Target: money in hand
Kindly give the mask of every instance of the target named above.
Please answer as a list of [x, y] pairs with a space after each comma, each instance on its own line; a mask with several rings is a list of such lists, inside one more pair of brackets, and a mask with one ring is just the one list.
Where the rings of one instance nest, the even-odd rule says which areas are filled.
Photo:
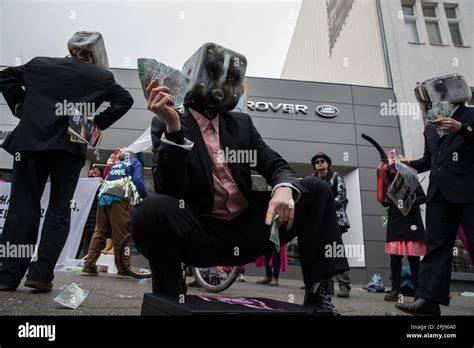
[[280, 252], [280, 242], [278, 230], [278, 221], [279, 215], [277, 214], [275, 214], [273, 218], [273, 222], [271, 226], [270, 241], [272, 241], [275, 245], [277, 252]]
[[183, 104], [189, 81], [189, 78], [182, 72], [150, 58], [138, 58], [137, 62], [138, 72], [142, 87], [144, 92], [152, 80], [156, 80], [159, 86], [163, 86], [168, 87], [171, 91], [171, 95], [175, 98], [174, 108], [180, 112], [183, 112]]

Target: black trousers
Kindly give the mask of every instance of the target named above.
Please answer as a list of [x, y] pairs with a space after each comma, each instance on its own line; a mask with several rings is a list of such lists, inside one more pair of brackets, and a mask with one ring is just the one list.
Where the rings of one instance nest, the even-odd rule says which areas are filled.
[[17, 287], [28, 269], [27, 279], [46, 282], [50, 282], [54, 277], [54, 268], [67, 239], [70, 226], [70, 206], [84, 160], [82, 156], [72, 154], [62, 150], [52, 150], [50, 151], [22, 151], [18, 160], [14, 161], [10, 197], [9, 209], [0, 240], [1, 244], [25, 244], [32, 245], [36, 244], [41, 215], [41, 208], [40, 201], [49, 175], [51, 183], [51, 188], [49, 204], [43, 223], [41, 240], [38, 249], [37, 260], [30, 264], [31, 256], [26, 258], [0, 258], [0, 284]]
[[[391, 276], [391, 284], [392, 290], [399, 290], [401, 285], [402, 260], [403, 255], [390, 254]], [[419, 272], [420, 256], [407, 256], [408, 261], [410, 266], [411, 276], [414, 285], [415, 291], [418, 287], [418, 281], [419, 277], [418, 276]]]
[[[269, 277], [273, 277], [277, 279], [279, 278], [280, 269], [281, 265], [281, 257], [280, 252], [277, 252], [276, 249], [268, 251], [264, 254], [265, 266], [266, 276]], [[272, 259], [273, 256], [273, 261]]]
[[[153, 291], [173, 295], [178, 294], [181, 274], [181, 262], [196, 267], [207, 267], [215, 265], [229, 266], [249, 263], [275, 247], [269, 239], [271, 229], [264, 224], [268, 203], [248, 209], [237, 217], [227, 222], [202, 215], [191, 205], [187, 203], [183, 206], [177, 198], [162, 194], [147, 197], [135, 211], [131, 220], [131, 232], [139, 251], [148, 258], [152, 270]], [[281, 246], [298, 235], [302, 271], [305, 284], [312, 284], [323, 279], [348, 270], [349, 266], [345, 257], [334, 257], [325, 255], [325, 245], [342, 244], [341, 234], [337, 225], [334, 201], [330, 187], [318, 178], [303, 178], [300, 183], [309, 191], [302, 194], [295, 206], [295, 220], [291, 230], [286, 232], [286, 226], [281, 226], [279, 231]]]
[[333, 292], [334, 286], [334, 278], [338, 282], [339, 286], [339, 290], [343, 288], [349, 291], [351, 290], [350, 281], [349, 272], [344, 272], [342, 273], [337, 275], [333, 278], [329, 279], [328, 281], [330, 282], [331, 288], [331, 292]]
[[426, 254], [420, 264], [419, 279], [419, 288], [417, 292], [420, 297], [445, 305], [449, 305], [449, 294], [451, 274], [451, 268], [453, 256], [453, 249], [459, 227], [461, 224], [463, 226], [470, 251], [472, 254], [474, 249], [474, 203], [456, 204], [450, 203], [444, 199], [438, 191], [434, 196], [431, 202], [427, 204], [426, 223], [426, 230], [427, 234], [426, 245]]

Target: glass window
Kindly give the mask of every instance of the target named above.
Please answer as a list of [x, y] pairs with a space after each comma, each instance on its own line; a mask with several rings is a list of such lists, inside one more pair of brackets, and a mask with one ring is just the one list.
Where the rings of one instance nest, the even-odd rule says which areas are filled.
[[423, 15], [426, 17], [437, 17], [436, 10], [435, 6], [431, 5], [425, 5], [424, 3], [423, 8]]
[[442, 44], [440, 31], [439, 26], [437, 22], [426, 22], [426, 27], [429, 39], [430, 44]]
[[456, 19], [457, 17], [456, 8], [454, 7], [445, 7], [445, 10], [447, 18]]
[[413, 6], [402, 6], [404, 16], [405, 15], [409, 15], [413, 16], [414, 15], [414, 11]]
[[418, 43], [419, 41], [419, 37], [415, 21], [406, 21], [405, 24], [406, 29], [408, 37], [409, 42], [413, 42]]
[[463, 46], [463, 42], [461, 34], [460, 27], [458, 23], [450, 23], [449, 26], [449, 28], [453, 42], [454, 45], [457, 46]]

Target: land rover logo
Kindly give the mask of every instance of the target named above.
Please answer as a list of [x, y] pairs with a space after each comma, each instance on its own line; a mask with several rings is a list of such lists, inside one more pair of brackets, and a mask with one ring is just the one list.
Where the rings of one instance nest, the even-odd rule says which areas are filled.
[[339, 113], [339, 109], [331, 105], [321, 105], [317, 107], [315, 111], [319, 116], [327, 118], [331, 118], [336, 117]]

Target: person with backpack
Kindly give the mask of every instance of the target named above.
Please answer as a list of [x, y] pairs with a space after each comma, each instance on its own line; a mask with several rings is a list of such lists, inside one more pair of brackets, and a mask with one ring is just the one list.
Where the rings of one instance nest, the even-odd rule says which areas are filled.
[[118, 272], [119, 277], [128, 276], [121, 264], [119, 251], [128, 234], [128, 223], [130, 212], [130, 207], [135, 205], [148, 196], [144, 181], [143, 166], [135, 153], [128, 151], [124, 151], [118, 155], [119, 161], [112, 166], [99, 192], [98, 197], [99, 205], [97, 209], [96, 227], [90, 243], [87, 257], [82, 271], [82, 275], [89, 276], [94, 276], [98, 275], [96, 263], [102, 251], [106, 245], [107, 235], [111, 234], [113, 243], [115, 262]]

